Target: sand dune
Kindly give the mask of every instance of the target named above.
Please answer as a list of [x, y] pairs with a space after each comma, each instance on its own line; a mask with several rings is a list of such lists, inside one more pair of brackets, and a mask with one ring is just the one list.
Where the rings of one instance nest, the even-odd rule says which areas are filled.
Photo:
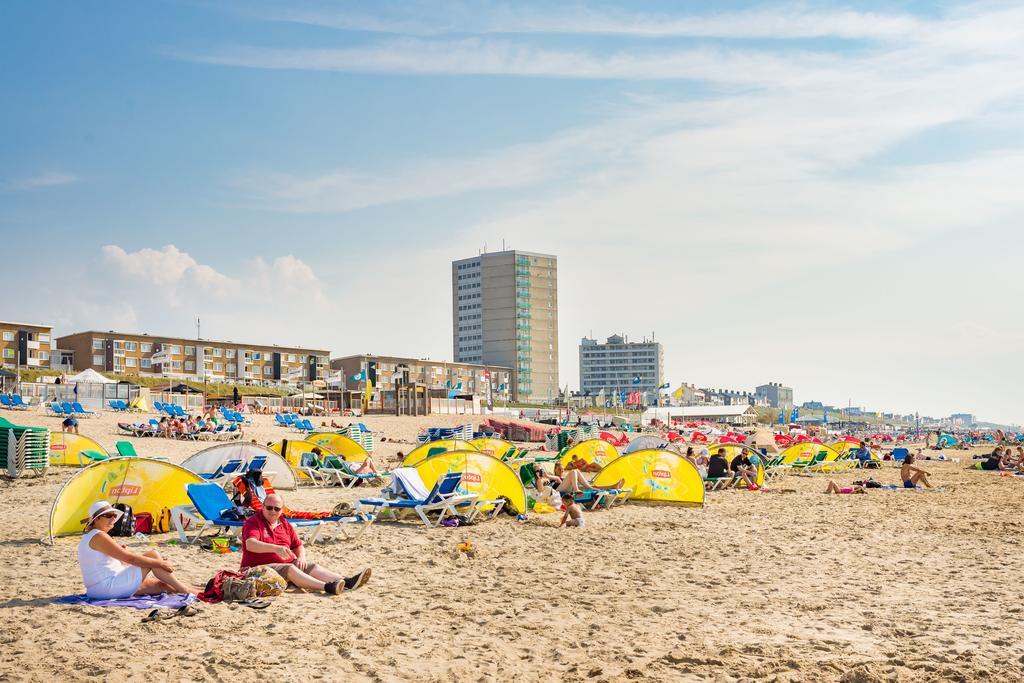
[[[376, 525], [360, 541], [319, 544], [311, 554], [319, 561], [343, 571], [371, 564], [376, 574], [366, 589], [336, 598], [289, 592], [262, 613], [228, 605], [205, 606], [197, 617], [143, 625], [136, 610], [58, 606], [49, 602], [56, 596], [82, 592], [73, 538], [41, 546], [49, 504], [72, 470], [54, 467], [44, 479], [1, 480], [3, 523], [0, 533], [5, 598], [0, 603], [0, 676], [16, 680], [155, 679], [415, 681], [594, 681], [765, 680], [794, 681], [975, 680], [1018, 681], [1024, 678], [1023, 481], [967, 471], [953, 463], [926, 463], [943, 492], [874, 491], [864, 496], [824, 496], [825, 477], [787, 477], [770, 492], [733, 491], [710, 494], [704, 510], [633, 505], [588, 515], [585, 530], [557, 529], [555, 515], [534, 516], [524, 524], [509, 518], [469, 528], [428, 530], [411, 525]], [[238, 555], [218, 556], [194, 548], [159, 546], [193, 582], [203, 582], [219, 568], [237, 566]], [[410, 441], [421, 425], [459, 424], [457, 417], [367, 418], [371, 427]], [[366, 490], [304, 489], [286, 496], [294, 507], [323, 508]], [[137, 438], [137, 449], [180, 461], [203, 445]], [[115, 415], [82, 422], [82, 432], [113, 447]], [[288, 434], [261, 416], [248, 434], [263, 444]], [[18, 423], [57, 426], [58, 420], [34, 414], [13, 416]], [[479, 550], [472, 559], [458, 552], [455, 545], [470, 538]], [[381, 445], [378, 460], [409, 445]], [[896, 483], [895, 468], [875, 475]], [[845, 473], [835, 478], [847, 483], [861, 475]]]

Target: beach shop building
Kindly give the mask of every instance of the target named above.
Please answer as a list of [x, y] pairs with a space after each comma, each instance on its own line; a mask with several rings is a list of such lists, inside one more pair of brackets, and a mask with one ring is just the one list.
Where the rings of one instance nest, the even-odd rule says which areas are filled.
[[297, 384], [325, 379], [328, 372], [329, 350], [182, 338], [133, 333], [86, 331], [60, 337], [57, 341], [58, 347], [73, 352], [74, 370], [79, 371], [89, 369], [126, 375], [165, 377], [190, 380], [244, 384]]
[[644, 423], [648, 423], [653, 419], [658, 419], [666, 423], [696, 421], [706, 421], [740, 426], [751, 425], [757, 422], [758, 414], [754, 407], [747, 404], [736, 405], [688, 406], [650, 408], [644, 412], [642, 418]]
[[16, 371], [20, 369], [49, 369], [50, 365], [52, 330], [52, 326], [0, 321], [0, 356], [2, 356], [2, 367], [9, 371]]

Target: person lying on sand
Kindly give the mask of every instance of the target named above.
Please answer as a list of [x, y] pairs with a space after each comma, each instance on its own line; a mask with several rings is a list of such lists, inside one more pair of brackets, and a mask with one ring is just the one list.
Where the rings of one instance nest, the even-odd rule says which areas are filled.
[[829, 480], [825, 492], [827, 494], [865, 494], [866, 490], [863, 486], [857, 485], [845, 487], [841, 487], [833, 480]]
[[933, 488], [928, 478], [930, 473], [914, 465], [916, 461], [913, 454], [908, 454], [906, 457], [900, 470], [900, 474], [904, 488], [917, 488], [918, 482], [927, 488]]
[[163, 593], [198, 594], [202, 589], [181, 582], [174, 575], [174, 566], [154, 549], [139, 554], [128, 551], [114, 540], [109, 533], [123, 513], [106, 501], [98, 501], [90, 507], [84, 535], [78, 546], [78, 556], [83, 580], [88, 598], [104, 600], [126, 598], [136, 595], [157, 595]]
[[570, 493], [575, 495], [584, 491], [593, 490], [610, 490], [619, 489], [624, 486], [624, 479], [621, 479], [613, 485], [607, 486], [595, 486], [589, 483], [579, 470], [568, 470], [558, 488], [559, 493]]
[[574, 456], [572, 460], [567, 464], [567, 469], [594, 473], [598, 472], [602, 469], [601, 466], [593, 462], [589, 462], [578, 456]]
[[568, 497], [565, 503], [565, 510], [558, 526], [581, 528], [585, 526], [582, 508], [572, 497]]
[[997, 447], [986, 459], [970, 466], [965, 469], [977, 469], [991, 471], [1005, 471], [1013, 468], [1008, 465], [1004, 452], [1002, 448]]
[[369, 580], [372, 570], [368, 567], [349, 577], [343, 577], [308, 560], [302, 543], [293, 527], [283, 516], [284, 506], [282, 498], [276, 494], [268, 494], [261, 510], [247, 519], [242, 529], [242, 552], [241, 569], [257, 566], [268, 566], [291, 584], [304, 589], [320, 591], [330, 594], [336, 594], [361, 587]]

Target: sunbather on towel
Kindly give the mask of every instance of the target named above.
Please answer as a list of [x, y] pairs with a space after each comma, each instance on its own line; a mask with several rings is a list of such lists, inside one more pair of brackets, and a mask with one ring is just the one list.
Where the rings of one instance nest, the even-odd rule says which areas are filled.
[[585, 526], [582, 507], [570, 496], [565, 502], [565, 510], [559, 524], [559, 527], [563, 526], [570, 527], [581, 528]]
[[589, 462], [578, 456], [574, 456], [572, 460], [567, 464], [567, 469], [572, 470], [576, 470], [584, 472], [590, 472], [594, 473], [598, 472], [603, 468], [595, 462]]
[[1011, 469], [1007, 464], [1003, 449], [998, 447], [986, 459], [967, 468], [968, 469], [978, 469], [990, 471], [1005, 471]]
[[624, 486], [625, 480], [621, 479], [613, 485], [607, 486], [594, 486], [588, 481], [579, 470], [568, 470], [558, 488], [559, 493], [570, 493], [575, 494], [590, 490], [609, 490], [620, 489]]
[[829, 480], [825, 493], [828, 494], [865, 494], [866, 490], [863, 486], [857, 485], [845, 487], [841, 487], [833, 480]]
[[282, 515], [284, 508], [283, 501], [278, 494], [270, 494], [265, 499], [261, 510], [247, 520], [242, 529], [242, 569], [254, 566], [268, 566], [290, 583], [301, 588], [335, 594], [361, 587], [369, 580], [372, 571], [369, 567], [349, 577], [343, 577], [308, 560], [302, 543], [293, 527]]
[[197, 594], [203, 590], [181, 582], [175, 577], [173, 564], [164, 558], [153, 548], [141, 554], [129, 552], [108, 534], [123, 513], [106, 501], [98, 501], [90, 507], [84, 535], [78, 546], [78, 556], [87, 596], [94, 599], [109, 599], [126, 598], [135, 595], [154, 595], [162, 593], [188, 593]]
[[900, 470], [901, 479], [905, 488], [917, 488], [918, 482], [928, 489], [933, 487], [928, 479], [929, 472], [913, 465], [916, 461], [913, 454], [908, 454]]

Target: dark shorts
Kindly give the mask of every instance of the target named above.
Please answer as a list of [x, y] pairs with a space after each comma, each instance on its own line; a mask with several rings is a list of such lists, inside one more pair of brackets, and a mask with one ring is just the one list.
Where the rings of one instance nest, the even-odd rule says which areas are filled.
[[[287, 580], [287, 572], [290, 567], [295, 567], [294, 563], [271, 563], [266, 565], [263, 565], [273, 570], [286, 580]], [[309, 574], [318, 566], [314, 563], [309, 563], [304, 571]]]
[[916, 488], [916, 485], [909, 479], [905, 479], [903, 483], [904, 488], [912, 489]]
[[79, 424], [78, 420], [74, 418], [67, 418], [62, 423], [64, 427], [77, 427]]

